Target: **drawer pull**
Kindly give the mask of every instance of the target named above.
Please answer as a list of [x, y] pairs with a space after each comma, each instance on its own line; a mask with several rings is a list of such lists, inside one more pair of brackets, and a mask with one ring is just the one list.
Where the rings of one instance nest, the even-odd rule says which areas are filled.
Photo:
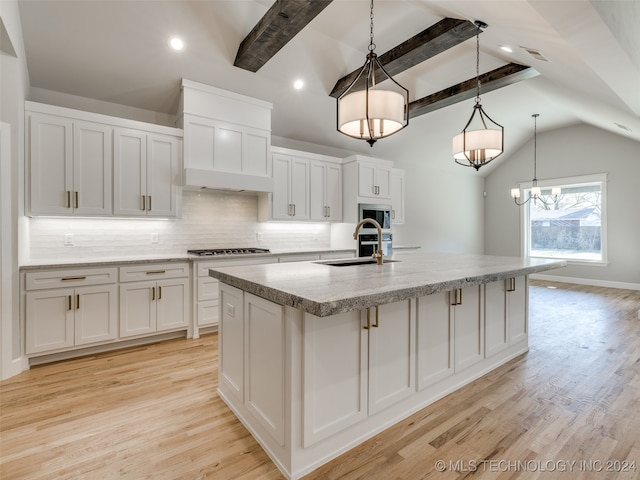
[[86, 276], [79, 276], [75, 277], [64, 277], [60, 280], [63, 281], [76, 281], [85, 280], [86, 278]]
[[146, 273], [147, 275], [158, 274], [162, 274], [166, 273], [166, 270], [158, 270], [154, 271], [147, 271]]

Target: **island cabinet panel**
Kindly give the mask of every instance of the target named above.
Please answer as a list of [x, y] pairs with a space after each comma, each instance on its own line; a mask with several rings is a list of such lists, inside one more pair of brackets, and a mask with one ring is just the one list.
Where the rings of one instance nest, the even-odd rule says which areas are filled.
[[507, 314], [507, 286], [509, 279], [489, 283], [485, 285], [485, 355], [487, 358], [507, 348], [509, 344]]
[[365, 325], [371, 325], [368, 329], [369, 352], [368, 371], [369, 376], [368, 387], [368, 406], [370, 415], [380, 411], [397, 402], [415, 393], [415, 299], [404, 301], [372, 307], [363, 312], [364, 317], [370, 316]]
[[454, 329], [454, 347], [455, 371], [458, 372], [479, 362], [484, 358], [484, 321], [482, 313], [482, 304], [481, 293], [482, 285], [463, 288], [449, 292], [449, 297], [451, 306], [450, 313], [453, 319]]
[[449, 294], [445, 292], [421, 297], [417, 300], [417, 350], [418, 388], [420, 390], [454, 374], [454, 366], [453, 319], [450, 313]]
[[274, 439], [282, 446], [284, 445], [285, 429], [285, 323], [282, 306], [245, 292], [244, 305], [244, 312], [247, 331], [245, 338], [245, 404], [248, 411]]
[[489, 357], [527, 338], [527, 276], [519, 276], [485, 284], [485, 357]]
[[367, 417], [367, 366], [368, 334], [362, 323], [362, 314], [359, 310], [326, 317], [318, 317], [308, 313], [304, 313], [303, 332], [304, 341], [303, 350], [303, 443], [305, 448], [318, 442], [362, 420]]
[[520, 276], [511, 279], [511, 285], [507, 290], [506, 296], [507, 300], [506, 306], [509, 341], [510, 344], [528, 340], [528, 277], [524, 276]]
[[227, 385], [227, 390], [242, 404], [244, 400], [244, 293], [238, 289], [225, 284], [220, 284], [219, 295], [219, 316], [220, 321], [219, 330], [219, 381]]

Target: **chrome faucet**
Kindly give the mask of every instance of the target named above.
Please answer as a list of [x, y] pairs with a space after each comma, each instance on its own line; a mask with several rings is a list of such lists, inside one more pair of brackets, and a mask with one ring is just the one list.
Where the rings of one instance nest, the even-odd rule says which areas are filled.
[[383, 265], [382, 236], [382, 229], [380, 224], [376, 221], [369, 218], [361, 220], [356, 226], [353, 236], [354, 240], [357, 240], [359, 230], [363, 224], [367, 223], [371, 223], [377, 228], [378, 234], [378, 247], [377, 252], [372, 253], [372, 257], [377, 261], [377, 265]]

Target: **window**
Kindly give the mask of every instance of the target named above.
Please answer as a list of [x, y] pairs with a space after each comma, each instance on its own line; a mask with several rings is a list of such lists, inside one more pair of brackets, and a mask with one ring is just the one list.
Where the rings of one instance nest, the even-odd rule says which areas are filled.
[[[526, 256], [559, 259], [575, 262], [596, 263], [606, 263], [606, 174], [546, 180], [537, 182], [541, 190], [540, 199], [531, 199], [524, 207], [524, 251]], [[551, 194], [551, 187], [561, 187], [561, 194], [554, 198]], [[531, 186], [520, 185], [524, 190], [525, 199], [529, 194]]]

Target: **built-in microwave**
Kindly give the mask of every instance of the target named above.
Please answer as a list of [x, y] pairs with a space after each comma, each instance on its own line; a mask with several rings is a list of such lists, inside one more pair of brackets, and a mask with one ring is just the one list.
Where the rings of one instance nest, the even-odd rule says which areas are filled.
[[[392, 209], [391, 205], [369, 204], [359, 204], [359, 220], [368, 219], [372, 219], [379, 223], [383, 231], [391, 232], [391, 227]], [[361, 228], [366, 231], [372, 231], [376, 229], [376, 227], [369, 223], [364, 223]]]

